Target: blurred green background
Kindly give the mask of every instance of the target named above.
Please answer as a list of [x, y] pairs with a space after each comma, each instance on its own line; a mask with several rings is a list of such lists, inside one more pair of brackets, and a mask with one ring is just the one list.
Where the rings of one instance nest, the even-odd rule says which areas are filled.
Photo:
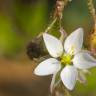
[[[45, 29], [52, 19], [52, 15], [54, 10], [56, 0], [0, 0], [0, 69], [0, 96], [48, 96], [49, 91], [50, 77], [37, 77], [32, 74], [32, 71], [36, 65], [33, 61], [29, 60], [27, 56], [26, 55], [26, 47], [28, 43], [32, 40], [32, 38], [41, 32]], [[92, 28], [93, 22], [88, 10], [87, 4], [87, 0], [72, 0], [66, 7], [64, 11], [63, 22], [64, 29], [69, 33], [79, 27], [83, 27], [85, 31], [85, 37], [91, 29]], [[87, 76], [88, 80], [88, 84], [84, 85], [77, 83], [76, 89], [72, 92], [73, 96], [96, 96], [96, 68], [94, 68], [91, 75]], [[94, 4], [96, 4], [96, 0], [94, 0]]]

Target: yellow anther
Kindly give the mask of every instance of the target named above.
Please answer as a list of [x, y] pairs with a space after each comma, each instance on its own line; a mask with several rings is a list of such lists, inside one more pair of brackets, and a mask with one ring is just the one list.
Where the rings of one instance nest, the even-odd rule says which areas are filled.
[[64, 54], [61, 58], [61, 64], [71, 64], [72, 56], [68, 54]]

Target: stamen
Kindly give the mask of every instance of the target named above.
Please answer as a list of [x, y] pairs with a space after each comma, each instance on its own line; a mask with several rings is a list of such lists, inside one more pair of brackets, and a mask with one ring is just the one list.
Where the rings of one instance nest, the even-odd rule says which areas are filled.
[[72, 56], [69, 54], [64, 54], [61, 58], [61, 64], [71, 64]]
[[75, 45], [74, 44], [71, 48], [70, 52], [69, 52], [72, 57], [74, 54], [75, 49]]

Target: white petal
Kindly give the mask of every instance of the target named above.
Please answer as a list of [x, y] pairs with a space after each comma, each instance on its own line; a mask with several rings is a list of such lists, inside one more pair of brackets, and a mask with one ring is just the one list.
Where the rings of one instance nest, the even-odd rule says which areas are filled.
[[96, 59], [92, 57], [89, 53], [85, 51], [86, 52], [82, 51], [84, 52], [81, 52], [75, 55], [73, 61], [74, 66], [80, 69], [86, 69], [96, 66]]
[[43, 36], [46, 47], [49, 53], [52, 57], [58, 57], [62, 55], [63, 51], [63, 47], [61, 41], [55, 37], [46, 33], [44, 33]]
[[61, 66], [60, 67], [60, 62], [57, 60], [53, 58], [50, 58], [42, 62], [38, 65], [34, 71], [35, 74], [41, 76], [43, 76], [53, 74], [59, 70]]
[[77, 74], [77, 72], [76, 68], [72, 66], [67, 65], [63, 70], [61, 73], [61, 79], [63, 83], [65, 86], [66, 87], [70, 90], [73, 90], [74, 87], [76, 82], [78, 72]]
[[81, 47], [82, 49], [83, 39], [83, 29], [82, 28], [78, 28], [78, 29], [71, 33], [66, 39], [64, 44], [64, 48], [67, 53], [70, 53], [72, 50], [73, 48], [74, 53], [78, 53], [76, 52], [80, 51]]

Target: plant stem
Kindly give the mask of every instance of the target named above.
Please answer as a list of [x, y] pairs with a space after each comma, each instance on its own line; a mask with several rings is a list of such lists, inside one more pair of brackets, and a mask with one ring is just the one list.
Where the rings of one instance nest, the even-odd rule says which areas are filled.
[[50, 30], [53, 26], [57, 20], [57, 18], [55, 18], [50, 25], [46, 28], [44, 32], [46, 33], [50, 31]]
[[94, 56], [96, 56], [96, 12], [93, 2], [93, 0], [88, 0], [88, 6], [90, 13], [92, 16], [94, 23], [92, 31], [90, 35], [89, 39], [90, 43], [89, 41], [89, 47], [91, 48], [89, 48]]
[[45, 31], [40, 33], [37, 37], [38, 38], [40, 38], [43, 34], [44, 33], [48, 33], [55, 23], [56, 23], [57, 19], [56, 17], [51, 23], [45, 30]]
[[93, 0], [88, 0], [88, 6], [90, 13], [91, 14], [95, 24], [96, 24], [96, 12], [95, 8], [93, 4]]

